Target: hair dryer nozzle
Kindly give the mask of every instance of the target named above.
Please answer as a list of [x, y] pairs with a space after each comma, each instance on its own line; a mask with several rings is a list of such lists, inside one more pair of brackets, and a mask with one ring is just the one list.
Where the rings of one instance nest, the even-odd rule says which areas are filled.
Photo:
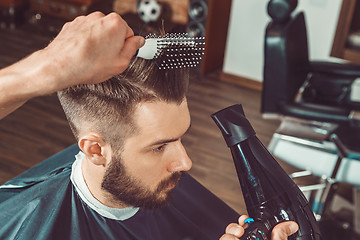
[[226, 142], [229, 147], [233, 146], [247, 139], [252, 136], [257, 135], [249, 122], [246, 118], [242, 107], [239, 103], [217, 112], [211, 115], [211, 116], [221, 131]]

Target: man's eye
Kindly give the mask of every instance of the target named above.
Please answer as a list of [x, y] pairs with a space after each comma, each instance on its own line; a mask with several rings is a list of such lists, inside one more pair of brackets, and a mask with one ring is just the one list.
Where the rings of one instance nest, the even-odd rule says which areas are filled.
[[164, 151], [166, 144], [164, 145], [162, 145], [154, 149], [153, 150], [154, 153], [159, 153], [163, 151]]

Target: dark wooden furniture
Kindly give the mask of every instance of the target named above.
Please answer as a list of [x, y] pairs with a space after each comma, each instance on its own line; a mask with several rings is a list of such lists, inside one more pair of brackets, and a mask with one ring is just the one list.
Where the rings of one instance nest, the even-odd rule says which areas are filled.
[[359, 40], [360, 38], [360, 1], [356, 0], [343, 0], [338, 22], [336, 33], [334, 38], [333, 45], [331, 53], [331, 56], [340, 58], [351, 61], [356, 64], [360, 64], [360, 48], [355, 47], [350, 44], [349, 45], [348, 36], [355, 32], [359, 32]]
[[229, 20], [231, 4], [231, 0], [225, 0], [219, 1], [213, 0], [209, 0], [208, 7], [208, 13], [206, 26], [205, 41], [205, 50], [201, 67], [201, 73], [205, 74], [221, 67], [223, 63], [228, 29]]
[[28, 0], [0, 0], [0, 27], [3, 28], [7, 27], [12, 29], [21, 24], [24, 22], [24, 13], [28, 6]]

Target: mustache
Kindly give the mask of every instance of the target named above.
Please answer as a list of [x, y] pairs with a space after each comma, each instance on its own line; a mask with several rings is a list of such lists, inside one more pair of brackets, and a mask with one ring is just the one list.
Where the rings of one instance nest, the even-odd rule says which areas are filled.
[[172, 174], [169, 178], [165, 179], [160, 182], [156, 191], [159, 192], [160, 192], [165, 189], [172, 185], [177, 185], [177, 184], [181, 178], [181, 177], [186, 173], [182, 171], [180, 172], [176, 172]]

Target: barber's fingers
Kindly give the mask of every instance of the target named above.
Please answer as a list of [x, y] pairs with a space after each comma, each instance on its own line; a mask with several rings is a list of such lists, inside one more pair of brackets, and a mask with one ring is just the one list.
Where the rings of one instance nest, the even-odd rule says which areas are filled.
[[103, 20], [105, 24], [110, 23], [108, 22], [113, 23], [113, 26], [117, 27], [121, 27], [121, 30], [125, 32], [125, 38], [128, 38], [134, 36], [134, 32], [133, 31], [128, 25], [126, 21], [118, 14], [114, 12], [112, 12], [104, 17]]
[[139, 36], [135, 36], [133, 37], [127, 38], [122, 49], [121, 48], [120, 57], [120, 64], [119, 64], [121, 68], [124, 67], [126, 68], [129, 63], [131, 59], [136, 53], [138, 49], [144, 45], [145, 41], [145, 40], [143, 37]]
[[99, 19], [105, 17], [105, 13], [104, 15], [103, 13], [99, 11], [94, 11], [96, 12], [93, 12], [89, 14], [86, 16], [87, 20], [94, 20]]
[[238, 220], [239, 224], [243, 227], [245, 228], [249, 225], [246, 223], [244, 223], [245, 220], [249, 218], [249, 216], [245, 215], [241, 215]]
[[[230, 223], [225, 230], [225, 236], [228, 235], [239, 238], [240, 237], [244, 234], [244, 228], [238, 224], [234, 223]], [[222, 238], [221, 238], [222, 240], [224, 239]], [[229, 237], [225, 238], [226, 239]], [[231, 239], [230, 237], [229, 239]]]
[[219, 240], [238, 240], [240, 239], [231, 234], [224, 234], [224, 236], [223, 234]]
[[126, 34], [125, 38], [127, 39], [134, 36], [134, 32], [133, 31], [127, 24], [126, 22], [127, 27], [126, 30]]
[[64, 31], [69, 27], [70, 23], [70, 22], [66, 22], [62, 27], [61, 31]]
[[246, 228], [248, 224], [245, 224], [244, 222], [248, 217], [249, 216], [243, 215], [239, 217], [238, 222], [239, 223], [231, 223], [226, 227], [225, 232], [226, 233], [221, 236], [220, 240], [237, 240], [243, 235], [245, 231], [244, 229]]
[[272, 232], [272, 235], [271, 240], [287, 240], [289, 236], [293, 234], [298, 231], [298, 224], [292, 221], [286, 221], [275, 226]]
[[71, 21], [65, 23], [62, 27], [61, 31], [65, 31], [66, 30], [71, 26], [80, 26], [84, 23], [86, 22], [88, 23], [91, 21], [98, 20], [98, 19], [103, 17], [104, 15], [103, 13], [99, 12], [93, 12], [86, 16], [82, 15], [77, 17]]

